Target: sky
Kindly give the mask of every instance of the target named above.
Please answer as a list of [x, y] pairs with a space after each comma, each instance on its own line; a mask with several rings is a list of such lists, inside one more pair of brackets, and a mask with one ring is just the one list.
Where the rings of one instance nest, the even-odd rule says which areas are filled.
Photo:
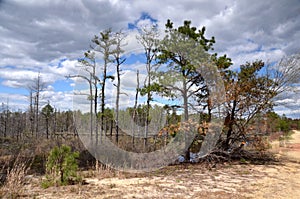
[[[271, 63], [278, 61], [284, 56], [289, 56], [300, 51], [299, 41], [300, 37], [300, 0], [255, 0], [251, 1], [243, 0], [229, 0], [225, 1], [217, 0], [163, 0], [140, 1], [126, 0], [0, 0], [0, 103], [8, 104], [11, 110], [27, 110], [29, 102], [29, 88], [40, 73], [45, 86], [42, 96], [42, 104], [50, 101], [53, 106], [60, 110], [72, 109], [73, 91], [77, 84], [73, 80], [64, 78], [67, 74], [75, 74], [78, 70], [77, 60], [82, 57], [84, 52], [88, 50], [94, 35], [105, 29], [110, 28], [115, 31], [122, 30], [126, 31], [136, 25], [144, 25], [154, 20], [162, 30], [167, 19], [171, 19], [176, 27], [183, 24], [183, 20], [192, 20], [192, 25], [199, 28], [206, 26], [206, 37], [216, 37], [215, 52], [221, 55], [225, 54], [233, 60], [233, 68], [248, 61], [262, 60]], [[288, 106], [275, 108], [279, 114], [285, 114], [291, 117], [300, 118], [300, 100], [299, 94], [288, 94], [288, 100]], [[135, 88], [136, 82], [135, 70], [143, 63], [132, 63], [123, 67], [123, 86]], [[130, 51], [141, 48], [138, 43], [131, 42], [126, 48]], [[129, 99], [128, 103], [133, 103]]]

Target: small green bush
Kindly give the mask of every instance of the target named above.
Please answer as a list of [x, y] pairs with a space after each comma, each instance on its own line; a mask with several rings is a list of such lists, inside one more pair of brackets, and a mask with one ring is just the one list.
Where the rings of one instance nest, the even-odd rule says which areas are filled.
[[55, 147], [51, 150], [49, 155], [47, 159], [46, 168], [46, 180], [42, 182], [42, 187], [45, 188], [52, 186], [57, 186], [64, 185], [73, 184], [77, 183], [81, 181], [80, 177], [77, 175], [78, 165], [77, 160], [76, 160], [79, 156], [79, 152], [73, 152], [71, 151], [71, 147], [64, 145], [60, 146], [62, 147]]

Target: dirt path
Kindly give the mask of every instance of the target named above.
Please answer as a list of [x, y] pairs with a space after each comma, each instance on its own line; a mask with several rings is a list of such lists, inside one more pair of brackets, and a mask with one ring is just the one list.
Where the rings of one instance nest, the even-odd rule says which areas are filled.
[[284, 142], [279, 143], [279, 141], [273, 143], [272, 150], [278, 154], [278, 157], [282, 159], [282, 164], [277, 166], [271, 167], [258, 167], [255, 169], [262, 169], [263, 173], [267, 173], [263, 178], [259, 179], [255, 185], [259, 187], [253, 194], [259, 198], [291, 198], [300, 199], [300, 131], [295, 131], [290, 140]]
[[133, 176], [129, 177], [123, 176], [108, 178], [86, 178], [88, 185], [77, 185], [61, 187], [53, 187], [46, 189], [41, 189], [38, 185], [38, 180], [27, 185], [23, 198], [64, 198], [77, 199], [86, 198], [90, 199], [95, 198], [193, 198], [268, 198], [276, 198], [300, 199], [300, 130], [293, 134], [293, 139], [288, 142], [285, 147], [279, 147], [279, 143], [274, 142], [272, 150], [277, 152], [282, 160], [278, 163], [269, 165], [237, 164], [236, 165], [228, 164], [223, 165], [222, 168], [214, 168], [210, 170], [204, 168], [199, 165], [177, 166], [169, 167], [151, 174], [146, 174], [142, 177]]
[[294, 135], [293, 133], [291, 139], [288, 140], [281, 143], [281, 145], [284, 147], [280, 147], [280, 145], [279, 141], [273, 143], [273, 150], [279, 154], [279, 156], [286, 156], [291, 160], [300, 163], [300, 131], [294, 131]]

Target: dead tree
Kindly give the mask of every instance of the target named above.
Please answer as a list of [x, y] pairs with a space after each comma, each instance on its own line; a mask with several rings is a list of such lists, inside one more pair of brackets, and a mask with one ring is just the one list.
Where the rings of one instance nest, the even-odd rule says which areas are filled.
[[144, 94], [147, 96], [146, 109], [145, 131], [144, 140], [144, 147], [146, 148], [147, 144], [147, 140], [149, 128], [149, 121], [150, 101], [152, 100], [151, 81], [152, 76], [151, 75], [154, 69], [153, 61], [155, 60], [157, 50], [159, 42], [158, 37], [158, 31], [155, 25], [151, 27], [144, 27], [138, 31], [140, 33], [137, 37], [137, 38], [139, 42], [143, 47], [146, 58], [146, 68], [147, 76], [144, 83], [144, 88], [142, 94]]
[[33, 121], [34, 125], [33, 129], [34, 129], [36, 135], [34, 136], [38, 137], [39, 129], [39, 112], [40, 106], [41, 92], [45, 89], [46, 85], [44, 81], [43, 83], [40, 73], [39, 72], [37, 78], [34, 79], [31, 85], [28, 86], [30, 91], [30, 109], [32, 109], [33, 113]]
[[95, 118], [94, 120], [94, 115], [97, 116], [98, 93], [98, 88], [97, 86], [99, 82], [99, 79], [96, 74], [97, 68], [95, 56], [95, 52], [91, 51], [88, 51], [84, 53], [84, 58], [79, 60], [79, 65], [78, 65], [82, 70], [81, 74], [73, 75], [69, 75], [65, 77], [68, 78], [80, 78], [85, 80], [88, 84], [89, 90], [88, 99], [90, 102], [90, 132], [91, 140], [93, 137], [93, 132], [94, 126], [95, 124], [96, 137], [98, 134], [98, 126], [96, 121], [94, 125]]
[[117, 83], [113, 85], [117, 88], [116, 99], [116, 117], [115, 121], [116, 125], [116, 142], [118, 145], [119, 129], [119, 100], [121, 92], [120, 88], [121, 86], [121, 78], [120, 80], [121, 71], [120, 66], [124, 63], [126, 59], [121, 57], [124, 50], [122, 50], [122, 42], [124, 38], [124, 34], [120, 31], [114, 35], [115, 43], [115, 48], [113, 51], [114, 62], [116, 63], [117, 81]]

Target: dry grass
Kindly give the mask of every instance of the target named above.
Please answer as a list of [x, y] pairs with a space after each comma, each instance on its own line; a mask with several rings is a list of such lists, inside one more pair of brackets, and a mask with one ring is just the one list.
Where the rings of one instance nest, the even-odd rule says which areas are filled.
[[[20, 192], [18, 194], [20, 198], [55, 198], [59, 199], [66, 198], [74, 199], [107, 198], [207, 198], [274, 198], [300, 198], [300, 185], [299, 181], [300, 175], [299, 171], [300, 167], [299, 163], [292, 162], [287, 158], [283, 160], [284, 153], [278, 161], [264, 161], [260, 159], [251, 161], [246, 161], [238, 160], [221, 164], [217, 164], [212, 167], [208, 164], [186, 164], [169, 166], [159, 170], [148, 173], [131, 174], [115, 170], [100, 163], [90, 162], [89, 167], [83, 167], [79, 173], [84, 180], [82, 184], [58, 187], [50, 187], [44, 190], [41, 185], [42, 176], [34, 176], [30, 179], [30, 183], [25, 183], [23, 188], [19, 188]], [[297, 139], [290, 141], [290, 145], [285, 148], [278, 148], [281, 150], [287, 150], [300, 158], [300, 151], [297, 144], [300, 144], [300, 132], [292, 137], [299, 136]], [[12, 190], [18, 190], [14, 184]], [[12, 198], [9, 194], [5, 198]], [[47, 151], [43, 149], [41, 152]], [[4, 193], [4, 189], [0, 190]]]
[[[26, 161], [22, 159], [21, 155], [19, 155], [15, 158], [14, 162], [11, 167], [9, 165], [7, 168], [6, 177], [3, 185], [0, 190], [0, 196], [4, 198], [16, 198], [20, 196], [24, 190], [24, 185], [26, 181], [26, 176], [30, 168], [30, 165], [28, 160]], [[3, 168], [5, 167], [4, 165]]]
[[125, 176], [123, 172], [116, 170], [106, 165], [102, 164], [98, 161], [96, 161], [94, 167], [91, 169], [84, 171], [81, 172], [82, 177], [85, 178], [94, 178], [99, 179], [110, 178], [118, 176], [119, 177], [123, 177]]

